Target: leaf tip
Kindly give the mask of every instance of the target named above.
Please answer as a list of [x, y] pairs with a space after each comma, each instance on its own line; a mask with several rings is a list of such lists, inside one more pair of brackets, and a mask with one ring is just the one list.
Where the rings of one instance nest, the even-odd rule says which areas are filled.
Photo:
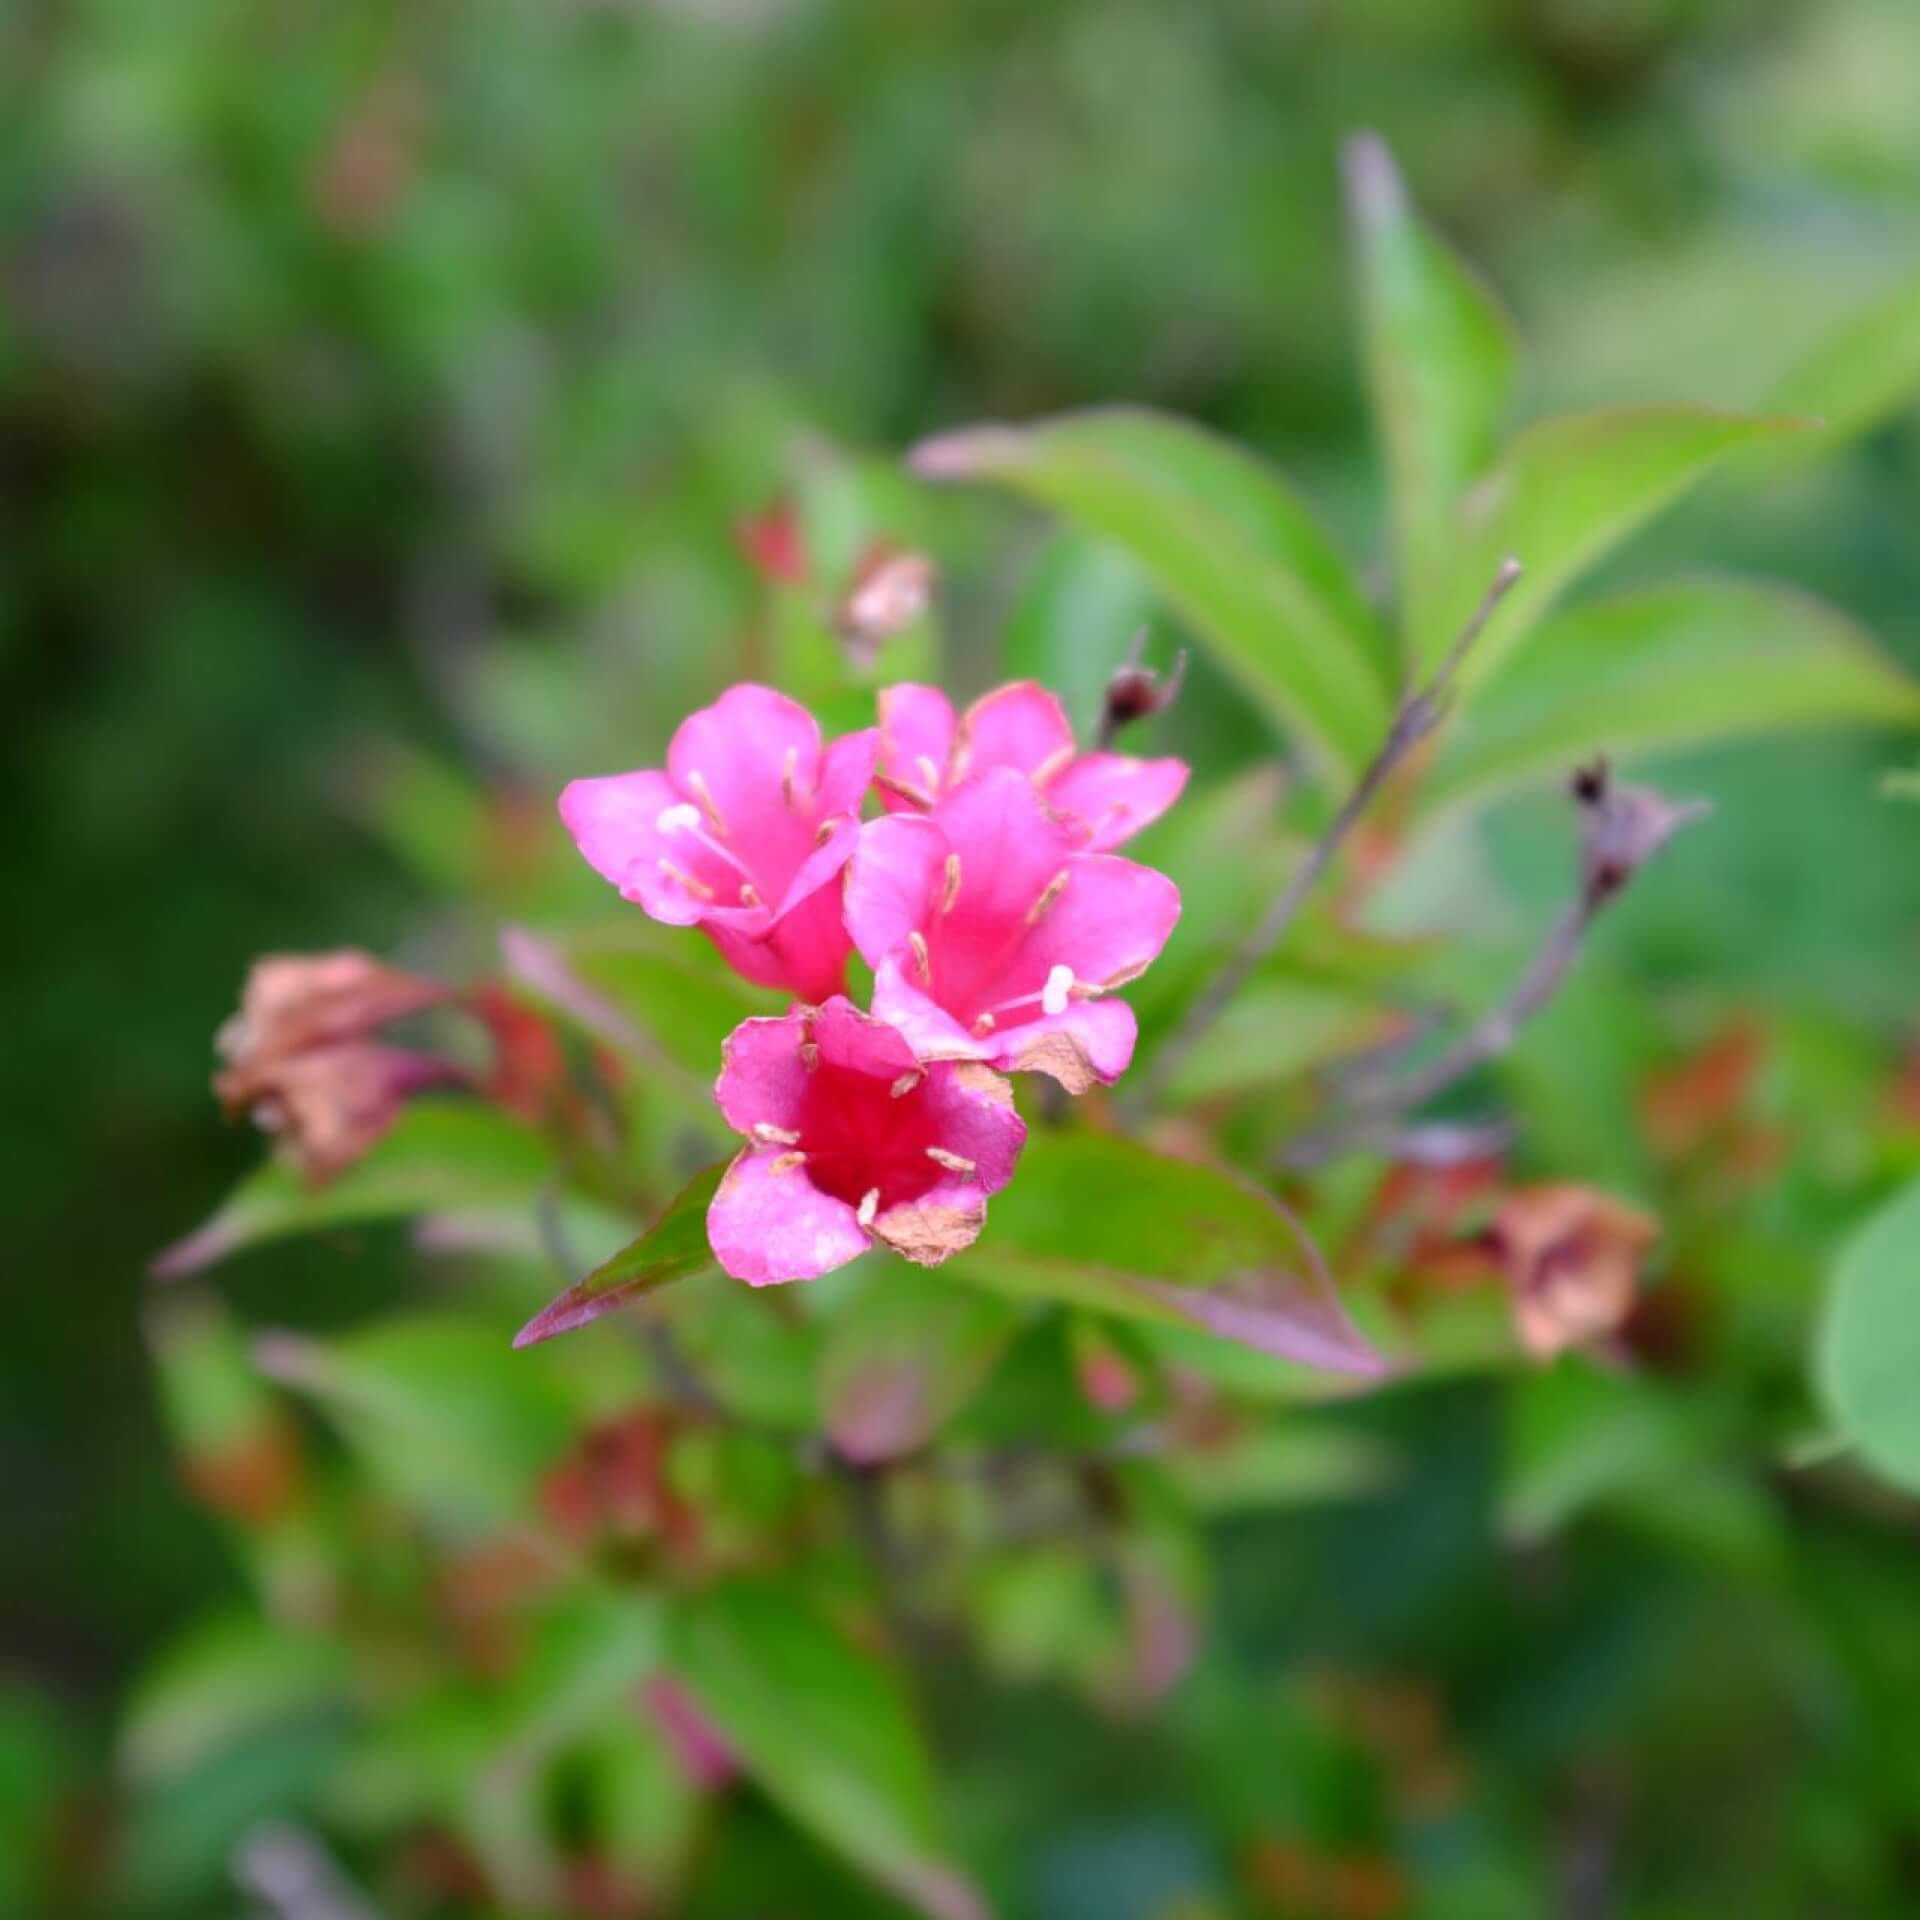
[[957, 429], [925, 438], [909, 449], [905, 461], [911, 472], [935, 481], [964, 479], [1007, 458], [1017, 446], [1019, 435], [1015, 428], [991, 424]]
[[1357, 222], [1370, 225], [1387, 223], [1401, 218], [1406, 210], [1406, 196], [1398, 168], [1383, 136], [1364, 128], [1350, 135], [1342, 145], [1341, 165], [1350, 210]]
[[236, 1239], [230, 1227], [217, 1219], [208, 1222], [164, 1248], [152, 1257], [147, 1266], [148, 1277], [154, 1281], [167, 1282], [185, 1278], [216, 1263], [235, 1249]]

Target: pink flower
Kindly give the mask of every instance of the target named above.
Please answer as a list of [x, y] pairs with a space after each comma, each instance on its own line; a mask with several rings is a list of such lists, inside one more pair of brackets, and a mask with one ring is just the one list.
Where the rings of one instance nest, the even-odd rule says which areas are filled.
[[817, 1000], [840, 990], [849, 943], [840, 918], [838, 878], [857, 837], [859, 808], [875, 769], [879, 738], [872, 728], [823, 745], [818, 724], [808, 710], [769, 688], [743, 683], [683, 722], [669, 744], [667, 769], [573, 780], [560, 796], [560, 814], [588, 863], [655, 919], [671, 925], [700, 925], [736, 972], [753, 982]]
[[969, 775], [993, 767], [1012, 767], [1025, 774], [1092, 851], [1109, 851], [1165, 813], [1187, 783], [1188, 767], [1178, 759], [1143, 760], [1110, 752], [1078, 753], [1066, 714], [1056, 696], [1033, 681], [1006, 684], [981, 697], [957, 720], [946, 694], [933, 687], [902, 683], [880, 692], [880, 786], [889, 811], [928, 810]]
[[1179, 891], [1162, 873], [1115, 856], [1086, 852], [1024, 774], [1000, 766], [962, 782], [927, 816], [895, 814], [866, 824], [847, 873], [845, 921], [858, 950], [876, 970], [874, 1012], [902, 1032], [921, 1060], [980, 1060], [1005, 1069], [1048, 1072], [1074, 1092], [1117, 1078], [1131, 1060], [1137, 1029], [1131, 1009], [1106, 994], [1143, 972], [1163, 946], [1180, 914]]
[[797, 1007], [784, 1017], [746, 1019], [727, 1039], [715, 1095], [728, 1122], [752, 1142], [732, 1162], [709, 1209], [707, 1233], [725, 1271], [755, 1286], [813, 1277], [852, 1261], [878, 1241], [922, 1265], [934, 1265], [972, 1242], [984, 1222], [987, 1195], [1006, 1185], [1026, 1134], [1005, 1081], [976, 1064], [921, 1064], [898, 1031], [836, 997], [819, 1007]]

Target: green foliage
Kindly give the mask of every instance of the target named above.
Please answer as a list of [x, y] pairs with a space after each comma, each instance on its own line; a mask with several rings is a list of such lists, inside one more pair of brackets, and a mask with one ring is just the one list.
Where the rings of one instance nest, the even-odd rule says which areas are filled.
[[1910, 1388], [1920, 1325], [1920, 1185], [1915, 1184], [1880, 1209], [1847, 1240], [1834, 1263], [1817, 1353], [1820, 1386], [1841, 1434], [1874, 1470], [1908, 1490], [1920, 1485], [1920, 1413]]
[[694, 1595], [672, 1615], [669, 1644], [673, 1663], [767, 1794], [834, 1847], [844, 1851], [912, 1907], [936, 1920], [966, 1920], [985, 1911], [972, 1887], [943, 1854], [938, 1840], [932, 1776], [925, 1752], [891, 1676], [855, 1649], [802, 1595], [780, 1585], [741, 1581]]
[[[0, 22], [1, 675], [20, 739], [4, 768], [19, 878], [14, 1303], [0, 1431], [12, 1499], [0, 1706], [0, 1910], [161, 1920], [230, 1910], [250, 1844], [288, 1832], [380, 1914], [997, 1914], [1055, 1920], [1371, 1912], [1518, 1920], [1588, 1896], [1623, 1915], [1911, 1912], [1919, 1694], [1911, 1652], [1912, 945], [1920, 888], [1902, 776], [1919, 712], [1912, 24], [1886, 0], [1531, 10], [1503, 5], [904, 10], [869, 4], [471, 10], [407, 20], [377, 4], [274, 18], [96, 5]], [[1194, 654], [1181, 700], [1116, 743], [1193, 764], [1187, 796], [1137, 849], [1182, 887], [1183, 923], [1131, 1000], [1148, 1068], [1372, 757], [1414, 668], [1442, 654], [1508, 551], [1528, 570], [1468, 659], [1439, 739], [1401, 769], [1304, 913], [1181, 1063], [1157, 1113], [1022, 1097], [1032, 1139], [978, 1246], [931, 1275], [877, 1256], [810, 1286], [747, 1291], [711, 1267], [703, 1219], [729, 1139], [710, 1098], [720, 1036], [776, 1002], [607, 894], [551, 819], [561, 779], [654, 761], [678, 715], [741, 676], [802, 693], [833, 728], [869, 724], [878, 684], [1044, 679], [1089, 738], [1130, 637]], [[352, 940], [464, 983], [505, 975], [541, 1018], [517, 1094], [425, 1099], [329, 1186], [214, 1131], [202, 1063], [248, 953]], [[1295, 1166], [1362, 1049], [1459, 1029], [1521, 978], [1573, 882], [1565, 825], [1537, 790], [1602, 750], [1717, 808], [1609, 910], [1553, 1004], [1402, 1139]], [[1625, 1330], [1547, 1366], [1522, 1358], [1497, 1250], [1502, 1205], [1549, 1182], [1599, 1185], [1660, 1224]], [[847, 645], [844, 598], [860, 566], [897, 547], [931, 558], [936, 604], [869, 656]], [[1329, 163], [1353, 116], [1389, 125], [1430, 218], [1377, 143], [1350, 146], [1344, 309]], [[217, 1283], [155, 1292], [140, 1353], [135, 1274], [224, 1184], [230, 1194], [160, 1265]]]

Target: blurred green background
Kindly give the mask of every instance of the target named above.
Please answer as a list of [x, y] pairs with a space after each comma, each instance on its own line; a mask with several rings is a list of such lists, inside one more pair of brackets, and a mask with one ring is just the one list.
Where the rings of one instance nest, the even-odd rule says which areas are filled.
[[[1907, 0], [1034, 0], [679, 0], [158, 6], [145, 0], [17, 0], [0, 15], [0, 648], [5, 724], [8, 1331], [0, 1350], [0, 1796], [49, 1771], [76, 1783], [81, 1838], [123, 1685], [150, 1649], [237, 1580], [163, 1451], [140, 1333], [144, 1261], [204, 1212], [258, 1150], [208, 1099], [209, 1040], [256, 951], [353, 943], [474, 960], [492, 922], [432, 905], [462, 879], [424, 870], [403, 823], [433, 808], [439, 767], [480, 771], [499, 796], [493, 898], [559, 854], [549, 795], [568, 773], [643, 762], [681, 712], [735, 673], [757, 604], [738, 530], [833, 445], [882, 453], [945, 424], [1131, 398], [1194, 414], [1276, 456], [1356, 545], [1378, 525], [1338, 230], [1337, 141], [1358, 124], [1384, 131], [1428, 212], [1507, 297], [1529, 345], [1524, 408], [1663, 397], [1744, 405], [1843, 315], [1920, 262], [1920, 11]], [[1920, 926], [1913, 825], [1873, 799], [1887, 745], [1854, 739], [1739, 748], [1689, 772], [1721, 805], [1714, 839], [1650, 879], [1594, 993], [1677, 982], [1713, 1021], [1745, 1010], [1788, 1021], [1845, 1008], [1844, 1035], [1890, 1050], [1911, 1015]], [[1911, 410], [1836, 461], [1769, 487], [1716, 486], [1615, 563], [1620, 577], [1671, 565], [1750, 568], [1817, 589], [1920, 671], [1920, 418]], [[377, 1235], [250, 1259], [223, 1282], [249, 1311], [285, 1324], [345, 1323], [410, 1284], [395, 1240]], [[959, 592], [949, 614], [955, 684], [969, 688], [1032, 527], [988, 508], [956, 511]], [[1674, 1697], [1675, 1745], [1700, 1732], [1698, 1818], [1727, 1819], [1737, 1762]], [[1559, 1123], [1567, 1172], [1603, 1176], [1608, 1143], [1573, 1115]], [[1791, 1809], [1837, 1855], [1868, 1842], [1819, 1795]], [[1888, 1632], [1885, 1591], [1860, 1588], [1861, 1634]], [[1796, 1912], [1705, 1897], [1660, 1913]]]

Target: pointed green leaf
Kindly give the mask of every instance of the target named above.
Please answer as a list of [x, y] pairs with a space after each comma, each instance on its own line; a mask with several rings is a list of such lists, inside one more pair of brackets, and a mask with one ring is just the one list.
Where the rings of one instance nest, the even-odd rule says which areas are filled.
[[1839, 1427], [1869, 1465], [1899, 1487], [1920, 1492], [1920, 1397], [1914, 1383], [1920, 1376], [1920, 1182], [1915, 1182], [1868, 1220], [1843, 1246], [1834, 1267], [1815, 1353], [1820, 1390]]
[[311, 1188], [288, 1166], [272, 1160], [248, 1175], [202, 1227], [159, 1254], [151, 1269], [156, 1278], [176, 1278], [212, 1264], [244, 1248], [298, 1233], [432, 1212], [499, 1213], [529, 1208], [554, 1171], [550, 1152], [540, 1137], [496, 1109], [476, 1103], [424, 1098], [408, 1106], [392, 1130], [366, 1156], [324, 1187]]
[[1559, 777], [1598, 750], [1618, 757], [1750, 734], [1853, 724], [1920, 724], [1920, 688], [1844, 613], [1789, 588], [1729, 580], [1681, 581], [1578, 607], [1546, 621], [1519, 658], [1455, 720], [1422, 801], [1435, 809], [1485, 797], [1517, 785]]
[[1839, 326], [1781, 380], [1770, 397], [1771, 407], [1818, 421], [1818, 429], [1786, 442], [1766, 459], [1763, 470], [1828, 454], [1913, 400], [1920, 389], [1920, 275], [1903, 280]]
[[840, 1304], [821, 1354], [818, 1387], [822, 1423], [841, 1455], [862, 1464], [889, 1459], [922, 1446], [978, 1389], [1014, 1335], [1020, 1316], [996, 1297], [890, 1261], [867, 1276], [857, 1296]]
[[1349, 776], [1371, 755], [1389, 719], [1387, 641], [1335, 549], [1278, 477], [1248, 454], [1192, 424], [1144, 410], [1110, 409], [1060, 417], [1028, 427], [981, 425], [924, 441], [911, 456], [916, 469], [931, 478], [997, 480], [1123, 548], [1269, 719], [1309, 748], [1322, 769]]
[[727, 1165], [722, 1161], [695, 1175], [647, 1230], [579, 1282], [562, 1293], [514, 1336], [514, 1348], [524, 1348], [581, 1326], [662, 1287], [710, 1268], [714, 1263], [706, 1232], [706, 1214]]
[[564, 1451], [573, 1435], [576, 1408], [560, 1376], [541, 1363], [548, 1357], [516, 1357], [489, 1321], [423, 1313], [383, 1321], [334, 1340], [276, 1331], [255, 1341], [256, 1360], [269, 1376], [313, 1399], [333, 1420], [379, 1479], [410, 1505], [463, 1522], [496, 1524], [525, 1510], [538, 1475]]
[[854, 1861], [901, 1899], [934, 1920], [986, 1920], [980, 1895], [943, 1854], [938, 1837], [931, 1769], [916, 1729], [889, 1672], [847, 1641], [791, 1582], [741, 1581], [706, 1589], [679, 1602], [670, 1617], [669, 1660], [767, 1795], [795, 1821]]
[[1451, 517], [1460, 494], [1490, 463], [1512, 388], [1515, 348], [1510, 324], [1489, 290], [1417, 216], [1386, 145], [1372, 134], [1352, 140], [1345, 156], [1350, 229], [1356, 262], [1370, 403], [1387, 468], [1401, 605], [1422, 606], [1446, 570], [1452, 538]]
[[181, 1775], [274, 1724], [346, 1708], [350, 1676], [341, 1645], [333, 1640], [293, 1633], [250, 1615], [235, 1613], [209, 1617], [167, 1648], [139, 1680], [119, 1735], [121, 1760], [131, 1777], [146, 1786]]
[[1083, 739], [1088, 737], [1103, 709], [1107, 683], [1135, 634], [1148, 625], [1157, 603], [1151, 584], [1129, 555], [1113, 544], [1066, 524], [1056, 529], [1033, 563], [1009, 612], [1002, 635], [1001, 668], [1007, 677], [1037, 679], [1059, 695]]
[[1225, 1170], [1156, 1154], [1139, 1144], [1109, 1135], [1046, 1135], [1030, 1139], [1015, 1181], [994, 1198], [983, 1240], [950, 1269], [958, 1276], [1011, 1295], [1070, 1302], [1130, 1317], [1196, 1328], [1308, 1368], [1370, 1377], [1385, 1372], [1385, 1362], [1355, 1327], [1292, 1224], [1269, 1194]]
[[1491, 618], [1459, 673], [1463, 690], [1489, 685], [1563, 589], [1727, 455], [1800, 429], [1806, 423], [1779, 416], [1744, 417], [1696, 407], [1650, 406], [1566, 414], [1537, 422], [1516, 436], [1495, 466], [1462, 498], [1455, 516], [1452, 556], [1442, 585], [1429, 600], [1411, 609], [1420, 660], [1436, 663], [1465, 625], [1507, 557], [1517, 558], [1525, 571]]

